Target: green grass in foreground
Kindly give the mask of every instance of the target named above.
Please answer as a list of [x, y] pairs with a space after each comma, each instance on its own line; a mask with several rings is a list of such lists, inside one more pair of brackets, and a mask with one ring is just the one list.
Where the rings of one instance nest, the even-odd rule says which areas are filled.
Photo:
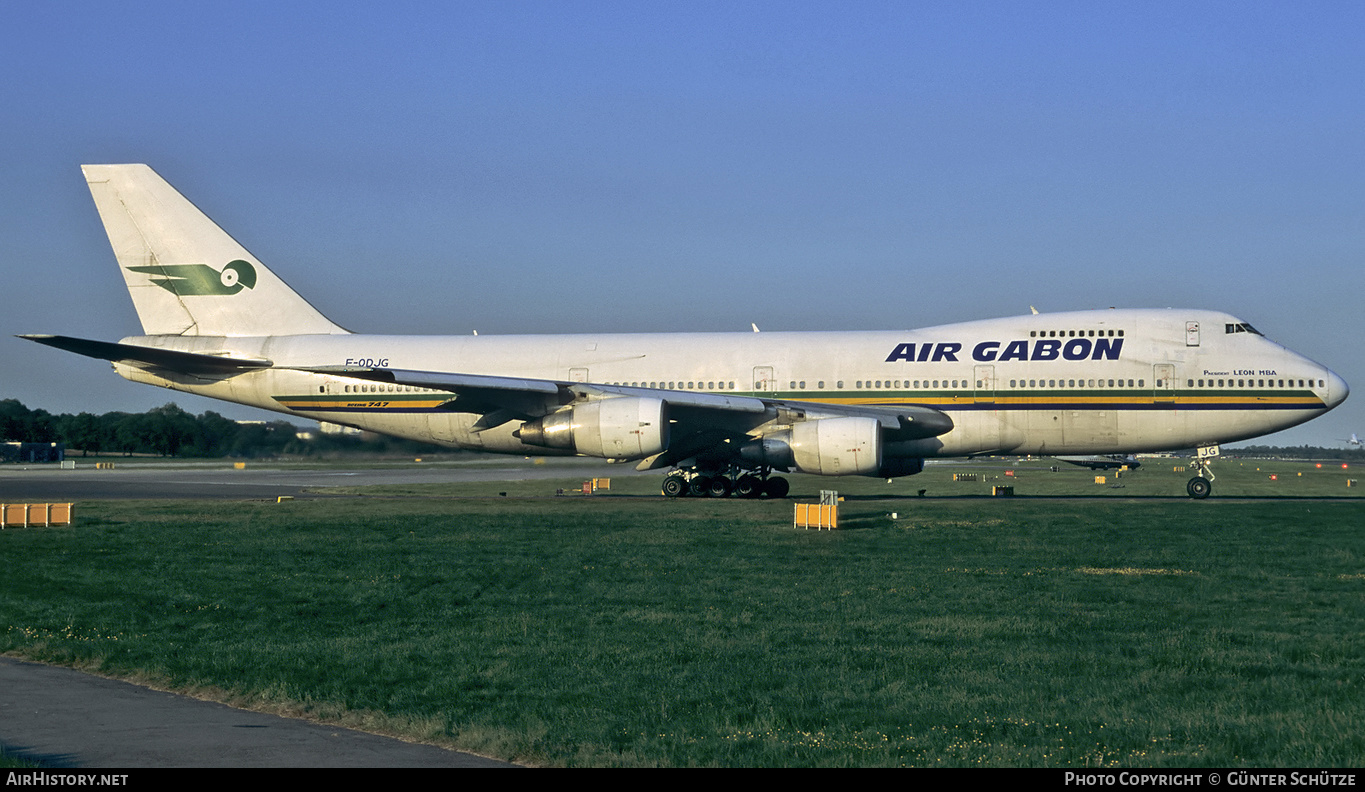
[[[792, 531], [790, 502], [615, 497], [402, 499], [369, 498], [275, 503], [118, 502], [82, 505], [77, 527], [0, 532], [0, 650], [269, 709], [300, 713], [523, 761], [556, 765], [1357, 766], [1365, 759], [1365, 544], [1361, 501], [961, 498], [877, 500], [869, 493], [846, 502], [844, 532]], [[470, 496], [527, 488], [552, 492], [556, 482], [459, 486]], [[612, 481], [617, 494], [658, 486], [652, 479]], [[950, 489], [937, 470], [927, 481], [932, 494]]]

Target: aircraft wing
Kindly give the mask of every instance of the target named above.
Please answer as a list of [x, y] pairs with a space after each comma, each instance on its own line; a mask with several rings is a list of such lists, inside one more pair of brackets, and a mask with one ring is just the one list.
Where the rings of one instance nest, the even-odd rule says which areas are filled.
[[271, 367], [273, 363], [269, 359], [233, 357], [227, 354], [195, 353], [126, 344], [83, 339], [57, 335], [19, 335], [24, 339], [94, 358], [131, 364], [144, 368], [158, 368], [193, 375], [211, 375], [222, 376]]
[[729, 440], [743, 439], [756, 428], [771, 422], [787, 423], [838, 417], [865, 417], [877, 419], [888, 440], [908, 440], [938, 436], [954, 428], [949, 415], [924, 405], [849, 405], [713, 393], [498, 376], [362, 367], [300, 367], [299, 370], [451, 392], [455, 397], [442, 408], [452, 411], [474, 413], [483, 416], [475, 425], [476, 430], [488, 429], [513, 420], [543, 417], [575, 403], [621, 397], [655, 398], [667, 403], [670, 417], [677, 425], [674, 437], [679, 451], [666, 454], [672, 457]]
[[488, 429], [516, 419], [527, 420], [547, 415], [575, 402], [622, 396], [660, 397], [671, 407], [701, 407], [723, 412], [762, 415], [768, 408], [760, 399], [716, 394], [603, 385], [587, 383], [485, 375], [346, 366], [322, 366], [318, 367], [298, 367], [299, 370], [451, 392], [454, 399], [442, 406], [445, 410], [483, 415], [476, 429]]
[[1070, 464], [1088, 468], [1094, 470], [1100, 470], [1118, 468], [1126, 466], [1132, 469], [1140, 468], [1140, 462], [1132, 455], [1125, 456], [1117, 455], [1065, 455], [1053, 457], [1059, 460]]

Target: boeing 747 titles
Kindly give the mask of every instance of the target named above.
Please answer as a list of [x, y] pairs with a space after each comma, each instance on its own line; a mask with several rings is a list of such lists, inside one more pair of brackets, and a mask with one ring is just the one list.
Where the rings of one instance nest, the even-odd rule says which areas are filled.
[[[84, 173], [145, 333], [113, 343], [48, 334], [24, 338], [110, 362], [128, 380], [446, 446], [523, 455], [574, 454], [637, 462], [640, 469], [670, 469], [662, 484], [665, 495], [783, 497], [789, 486], [778, 471], [891, 478], [919, 473], [926, 459], [998, 454], [1109, 455], [1200, 447], [1210, 459], [1219, 445], [1285, 429], [1324, 414], [1347, 398], [1348, 385], [1330, 369], [1271, 341], [1236, 316], [1209, 310], [1104, 310], [1018, 316], [908, 331], [425, 337], [353, 334], [327, 319], [146, 165], [84, 165]], [[1201, 460], [1187, 490], [1192, 497], [1208, 496], [1213, 474]]]

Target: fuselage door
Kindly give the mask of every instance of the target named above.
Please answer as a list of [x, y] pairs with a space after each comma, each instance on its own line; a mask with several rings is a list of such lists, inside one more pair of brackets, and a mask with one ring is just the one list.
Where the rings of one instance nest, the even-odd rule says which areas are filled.
[[1186, 347], [1198, 347], [1200, 344], [1199, 329], [1199, 322], [1195, 321], [1187, 321], [1186, 326]]
[[755, 392], [772, 392], [776, 390], [776, 385], [774, 369], [772, 366], [757, 366], [753, 368], [753, 388]]
[[1173, 404], [1175, 400], [1175, 364], [1155, 364], [1153, 373], [1154, 379], [1154, 401], [1158, 403], [1168, 403]]
[[994, 365], [976, 365], [974, 369], [974, 403], [995, 403]]
[[575, 367], [569, 369], [569, 381], [573, 382], [584, 383], [588, 383], [589, 372], [587, 368], [583, 367]]

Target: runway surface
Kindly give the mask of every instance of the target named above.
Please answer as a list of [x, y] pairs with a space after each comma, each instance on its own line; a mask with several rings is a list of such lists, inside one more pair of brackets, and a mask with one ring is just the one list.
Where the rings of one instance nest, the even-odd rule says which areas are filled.
[[62, 668], [0, 657], [0, 744], [7, 753], [52, 768], [250, 767], [254, 768], [403, 767], [417, 768], [510, 767], [514, 765], [478, 756], [300, 720], [242, 710]]
[[572, 458], [548, 458], [541, 464], [530, 464], [519, 458], [502, 461], [481, 457], [467, 462], [403, 463], [365, 468], [278, 466], [250, 463], [242, 470], [234, 469], [230, 461], [176, 463], [116, 461], [113, 469], [95, 469], [94, 464], [77, 462], [76, 469], [64, 470], [55, 465], [0, 465], [0, 502], [57, 502], [117, 499], [273, 499], [279, 496], [317, 497], [305, 491], [312, 488], [327, 487], [571, 478], [609, 477], [636, 474], [632, 465], [609, 465], [601, 460]]

